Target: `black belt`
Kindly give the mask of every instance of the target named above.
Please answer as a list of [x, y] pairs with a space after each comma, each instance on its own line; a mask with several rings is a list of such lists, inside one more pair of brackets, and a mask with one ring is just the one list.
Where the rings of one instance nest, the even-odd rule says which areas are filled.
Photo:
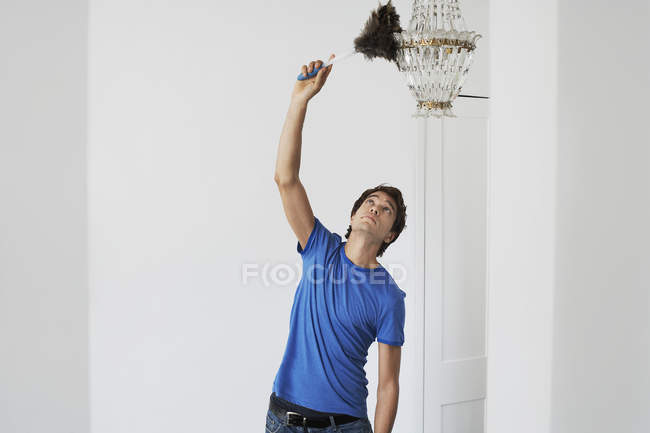
[[[329, 427], [331, 422], [329, 417], [307, 417], [298, 412], [287, 410], [279, 406], [271, 399], [269, 406], [269, 409], [280, 419], [290, 425], [306, 427]], [[336, 425], [340, 425], [357, 420], [361, 418], [343, 414], [341, 415], [336, 415], [332, 416]]]

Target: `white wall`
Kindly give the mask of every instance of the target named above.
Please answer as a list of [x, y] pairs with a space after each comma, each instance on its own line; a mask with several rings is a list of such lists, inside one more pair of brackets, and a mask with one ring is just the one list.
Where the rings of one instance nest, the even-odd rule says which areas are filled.
[[647, 31], [650, 20], [649, 3], [633, 0], [616, 3], [585, 0], [559, 3], [559, 46], [557, 209], [557, 226], [552, 421], [552, 433], [607, 432], [644, 433], [650, 431], [650, 228], [650, 130], [648, 126], [648, 103], [650, 99], [650, 42]]
[[[349, 49], [376, 2], [240, 2], [176, 1], [164, 2], [90, 1], [89, 116], [89, 209], [91, 301], [91, 397], [93, 433], [261, 430], [275, 373], [280, 363], [288, 333], [290, 307], [298, 278], [285, 285], [265, 285], [261, 277], [242, 282], [242, 264], [300, 264], [295, 237], [287, 223], [273, 178], [277, 146], [291, 90], [302, 63]], [[305, 124], [301, 172], [314, 212], [331, 230], [344, 235], [354, 200], [366, 189], [385, 181], [402, 189], [409, 211], [413, 207], [415, 141], [417, 134], [411, 114], [416, 107], [396, 67], [378, 59], [371, 64], [359, 56], [335, 65], [325, 88], [312, 101]], [[408, 431], [422, 395], [414, 391], [409, 365], [417, 361], [410, 351], [414, 323], [407, 318], [398, 431]], [[401, 287], [409, 293], [414, 259], [413, 220], [407, 220], [407, 228], [381, 259], [385, 266], [404, 265], [410, 278]], [[366, 368], [370, 382], [369, 417], [373, 419], [377, 369], [375, 345]], [[408, 17], [411, 2], [397, 1], [394, 5]], [[414, 296], [407, 296], [407, 310], [413, 311]]]
[[6, 0], [0, 6], [0, 431], [4, 433], [81, 433], [89, 430], [88, 373], [88, 310], [85, 177], [86, 173], [86, 68], [87, 2], [68, 0], [56, 2]]

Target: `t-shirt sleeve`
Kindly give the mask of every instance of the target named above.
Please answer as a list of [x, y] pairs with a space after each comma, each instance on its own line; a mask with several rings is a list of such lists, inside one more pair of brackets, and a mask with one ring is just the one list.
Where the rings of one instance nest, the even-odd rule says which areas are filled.
[[314, 226], [303, 251], [299, 241], [297, 241], [297, 252], [302, 256], [303, 261], [308, 260], [312, 261], [318, 258], [324, 258], [328, 253], [330, 251], [340, 244], [342, 238], [338, 234], [330, 232], [320, 221], [317, 217], [314, 217]]
[[379, 316], [377, 330], [377, 341], [383, 343], [395, 346], [402, 346], [404, 342], [405, 307], [405, 303], [404, 299], [407, 294], [400, 290], [399, 295], [387, 300], [382, 307]]

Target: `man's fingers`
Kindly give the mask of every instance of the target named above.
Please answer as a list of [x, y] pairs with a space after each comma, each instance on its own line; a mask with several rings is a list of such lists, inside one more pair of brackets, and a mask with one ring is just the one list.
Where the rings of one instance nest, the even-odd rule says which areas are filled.
[[[306, 76], [310, 73], [311, 73], [316, 69], [321, 68], [324, 62], [321, 59], [309, 62], [307, 65], [302, 65], [301, 69], [301, 73], [305, 76]], [[329, 61], [334, 58], [334, 54], [330, 55], [328, 62]], [[326, 68], [322, 68], [323, 69], [327, 69], [328, 73], [331, 68], [329, 66]]]
[[316, 88], [320, 89], [324, 83], [327, 76], [327, 72], [329, 68], [323, 68], [317, 72], [315, 84]]

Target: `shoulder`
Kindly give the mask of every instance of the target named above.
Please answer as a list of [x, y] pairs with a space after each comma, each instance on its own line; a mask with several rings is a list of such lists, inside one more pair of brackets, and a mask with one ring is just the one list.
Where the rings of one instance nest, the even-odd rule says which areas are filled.
[[379, 303], [382, 314], [394, 313], [396, 311], [401, 311], [405, 310], [405, 302], [406, 292], [400, 289], [388, 272], [386, 272], [388, 276], [384, 287], [379, 298]]
[[387, 285], [386, 283], [388, 297], [397, 301], [402, 300], [406, 297], [406, 293], [399, 287], [392, 277], [388, 271], [386, 271], [387, 277]]
[[314, 226], [308, 238], [304, 250], [298, 241], [297, 246], [297, 252], [305, 259], [316, 260], [321, 259], [328, 255], [335, 248], [342, 243], [342, 239], [340, 235], [332, 232], [322, 223], [318, 217], [314, 216]]

